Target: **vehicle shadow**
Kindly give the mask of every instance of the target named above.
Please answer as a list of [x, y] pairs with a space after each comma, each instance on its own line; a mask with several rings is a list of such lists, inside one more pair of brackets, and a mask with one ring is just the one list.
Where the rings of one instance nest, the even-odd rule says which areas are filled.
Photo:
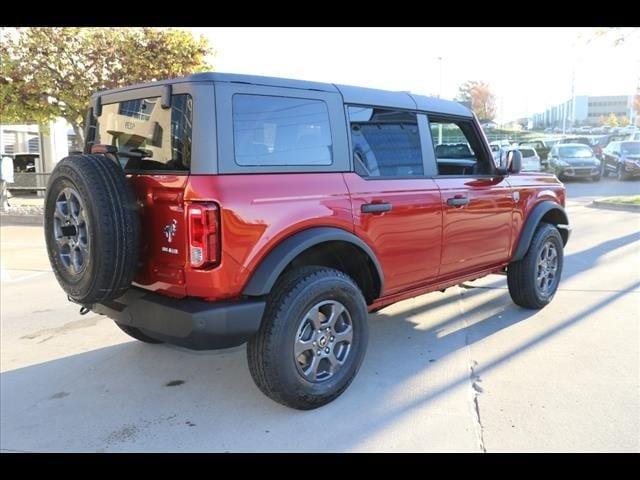
[[[210, 352], [194, 352], [174, 346], [149, 345], [131, 341], [5, 372], [0, 375], [2, 440], [0, 448], [34, 451], [321, 451], [329, 446], [331, 452], [353, 449], [382, 427], [381, 422], [393, 422], [395, 413], [381, 406], [388, 393], [402, 390], [402, 384], [436, 366], [441, 359], [468, 345], [532, 316], [536, 312], [519, 308], [507, 301], [502, 292], [450, 291], [440, 298], [435, 295], [421, 298], [420, 304], [391, 314], [384, 310], [370, 317], [370, 338], [366, 360], [353, 385], [336, 401], [320, 409], [304, 412], [283, 407], [264, 396], [254, 385], [247, 368], [244, 347]], [[471, 297], [484, 296], [482, 304], [463, 312], [455, 305], [460, 296]], [[301, 420], [313, 434], [302, 440], [292, 433], [299, 430]], [[430, 321], [417, 323], [411, 319], [427, 311], [435, 312]], [[467, 323], [470, 318], [481, 318], [472, 324]], [[327, 422], [334, 426], [324, 431]]]
[[[427, 407], [446, 417], [433, 416], [435, 422], [446, 422], [447, 405], [436, 402], [451, 393], [471, 388], [472, 381], [595, 313], [600, 309], [640, 286], [639, 281], [575, 312], [562, 321], [552, 323], [539, 334], [502, 350], [488, 363], [474, 366], [464, 349], [525, 320], [533, 320], [539, 312], [516, 307], [503, 288], [449, 289], [445, 294], [435, 293], [397, 304], [370, 316], [370, 337], [367, 357], [352, 386], [339, 399], [320, 409], [304, 412], [283, 407], [266, 398], [254, 385], [247, 368], [244, 347], [218, 351], [195, 352], [173, 346], [149, 345], [123, 338], [123, 343], [0, 373], [0, 449], [41, 451], [346, 451], [356, 449], [415, 410]], [[640, 239], [637, 232], [599, 244], [567, 256], [565, 278], [580, 274], [596, 261], [577, 261], [579, 257], [593, 259]], [[428, 383], [430, 378], [446, 379], [416, 389], [411, 386], [418, 376]], [[35, 340], [23, 339], [26, 349], [39, 348]], [[109, 320], [99, 316], [102, 329]]]

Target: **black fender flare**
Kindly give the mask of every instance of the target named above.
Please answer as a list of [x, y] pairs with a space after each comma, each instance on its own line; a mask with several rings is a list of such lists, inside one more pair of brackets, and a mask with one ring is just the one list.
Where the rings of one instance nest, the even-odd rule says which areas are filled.
[[543, 217], [549, 212], [554, 210], [558, 212], [557, 214], [562, 221], [556, 224], [557, 227], [566, 230], [566, 235], [562, 235], [565, 245], [569, 237], [570, 229], [567, 215], [564, 209], [558, 204], [550, 200], [546, 200], [541, 202], [532, 209], [525, 222], [521, 232], [520, 238], [511, 261], [517, 261], [522, 259], [526, 255], [534, 235], [536, 229]]
[[270, 252], [260, 263], [242, 292], [245, 296], [263, 296], [269, 293], [280, 275], [293, 259], [306, 250], [316, 245], [331, 241], [344, 241], [352, 244], [364, 251], [375, 266], [379, 278], [381, 294], [384, 288], [384, 278], [382, 268], [375, 254], [369, 246], [354, 234], [342, 229], [334, 227], [313, 227], [294, 234], [283, 241]]

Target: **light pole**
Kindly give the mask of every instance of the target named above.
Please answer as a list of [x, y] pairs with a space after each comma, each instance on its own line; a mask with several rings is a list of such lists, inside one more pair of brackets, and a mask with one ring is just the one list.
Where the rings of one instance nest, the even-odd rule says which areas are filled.
[[[438, 98], [442, 98], [443, 78], [443, 58], [444, 57], [440, 56], [436, 58], [439, 60], [440, 72], [440, 77]], [[442, 124], [440, 121], [438, 124], [438, 143], [442, 145], [442, 137], [443, 135]]]

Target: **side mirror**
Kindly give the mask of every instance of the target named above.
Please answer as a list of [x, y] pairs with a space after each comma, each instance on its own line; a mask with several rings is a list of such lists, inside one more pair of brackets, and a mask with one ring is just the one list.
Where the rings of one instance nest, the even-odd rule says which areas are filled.
[[507, 152], [507, 166], [509, 173], [517, 174], [521, 171], [522, 167], [522, 153], [518, 150], [511, 150]]

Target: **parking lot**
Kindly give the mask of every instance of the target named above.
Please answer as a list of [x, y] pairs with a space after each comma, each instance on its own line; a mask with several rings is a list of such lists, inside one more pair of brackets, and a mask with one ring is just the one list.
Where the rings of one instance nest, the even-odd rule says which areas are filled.
[[5, 451], [80, 451], [93, 452], [138, 451], [287, 452], [466, 451], [640, 451], [640, 213], [592, 208], [592, 198], [640, 193], [640, 182], [619, 182], [610, 178], [597, 182], [568, 183], [568, 213], [574, 229], [567, 248], [563, 279], [554, 301], [540, 312], [521, 309], [511, 302], [504, 277], [492, 276], [458, 287], [401, 302], [370, 316], [370, 342], [362, 369], [347, 392], [324, 408], [306, 412], [285, 408], [262, 395], [252, 381], [246, 363], [244, 346], [222, 351], [195, 352], [171, 346], [142, 344], [125, 335], [107, 318], [90, 313], [80, 317], [77, 306], [68, 302], [50, 270], [41, 226], [1, 226], [2, 291], [1, 298], [0, 450]]

